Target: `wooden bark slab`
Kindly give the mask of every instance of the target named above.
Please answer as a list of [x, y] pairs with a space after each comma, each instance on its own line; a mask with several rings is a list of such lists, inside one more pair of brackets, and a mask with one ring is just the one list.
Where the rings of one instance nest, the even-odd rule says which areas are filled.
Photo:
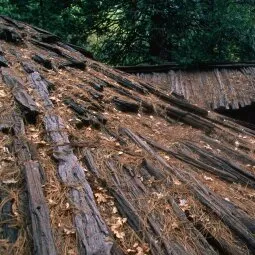
[[42, 184], [45, 179], [43, 171], [40, 165], [36, 159], [35, 152], [31, 150], [31, 145], [26, 141], [25, 134], [24, 124], [22, 118], [18, 114], [14, 114], [14, 139], [13, 143], [14, 149], [19, 165], [22, 169], [26, 179], [29, 201], [29, 208], [32, 224], [33, 237], [34, 245], [34, 254], [43, 255], [53, 255], [57, 254], [56, 248], [51, 230], [50, 221], [49, 210], [43, 192], [42, 188]]
[[[85, 170], [79, 163], [77, 158], [74, 154], [68, 138], [68, 134], [65, 130], [65, 126], [60, 117], [54, 114], [46, 113], [44, 119], [44, 124], [47, 135], [53, 146], [53, 156], [58, 163], [58, 173], [62, 182], [70, 188], [70, 197], [76, 209], [74, 218], [74, 222], [76, 227], [79, 245], [80, 254], [98, 255], [102, 254], [110, 254], [113, 246], [108, 229], [101, 216], [96, 205], [93, 193], [89, 184], [86, 179]], [[45, 102], [45, 109], [51, 109], [52, 105], [47, 107], [49, 101], [50, 101], [48, 92], [45, 86], [41, 89], [41, 84], [38, 80], [33, 79], [33, 87]]]
[[29, 161], [24, 164], [24, 170], [26, 178], [29, 200], [29, 207], [31, 215], [33, 233], [34, 247], [34, 254], [43, 255], [57, 255], [55, 244], [53, 239], [51, 230], [49, 214], [49, 210], [41, 187], [42, 183], [41, 181], [40, 166], [37, 161]]
[[144, 141], [130, 130], [126, 128], [122, 128], [121, 132], [126, 134], [128, 137], [145, 150], [150, 154], [179, 179], [189, 186], [198, 200], [209, 208], [231, 229], [247, 246], [251, 252], [255, 253], [255, 240], [254, 236], [255, 230], [255, 220], [251, 218], [243, 211], [232, 203], [225, 200], [211, 190], [206, 187], [194, 177], [190, 171], [188, 172], [180, 169], [176, 169], [169, 166], [167, 162], [159, 155]]
[[146, 88], [145, 88], [139, 84], [131, 81], [125, 78], [120, 75], [116, 74], [118, 73], [110, 72], [105, 68], [95, 63], [93, 63], [90, 67], [96, 70], [97, 71], [104, 73], [107, 76], [113, 79], [123, 86], [129, 89], [138, 91], [139, 92], [144, 94], [148, 93]]
[[60, 67], [68, 66], [79, 68], [79, 69], [84, 70], [86, 66], [86, 60], [84, 59], [76, 59], [76, 58], [71, 56], [67, 54], [62, 50], [56, 46], [46, 43], [38, 41], [38, 40], [31, 39], [31, 42], [36, 45], [49, 51], [51, 51], [68, 60], [68, 62], [63, 63], [62, 66], [60, 64]]
[[0, 24], [0, 40], [6, 40], [4, 41], [9, 42], [17, 44], [21, 44], [23, 41], [21, 35], [17, 32], [13, 28], [5, 26], [5, 25]]
[[22, 83], [5, 68], [2, 72], [4, 82], [12, 89], [12, 93], [16, 100], [18, 101], [21, 111], [17, 108], [12, 117], [13, 126], [12, 127], [14, 137], [13, 141], [13, 145], [18, 164], [26, 177], [30, 208], [30, 214], [32, 223], [34, 247], [34, 254], [43, 255], [53, 255], [57, 254], [51, 230], [49, 212], [42, 189], [42, 181], [44, 180], [44, 176], [42, 168], [35, 158], [34, 151], [31, 150], [31, 147], [26, 138], [24, 123], [21, 115], [22, 111], [26, 111], [29, 114], [37, 113], [37, 108], [34, 101], [31, 98], [26, 92]]
[[1, 56], [1, 53], [0, 56], [0, 67], [8, 67], [8, 63], [4, 56]]
[[21, 30], [24, 29], [24, 25], [21, 23], [14, 20], [9, 17], [4, 15], [0, 15], [1, 18], [8, 22], [8, 23]]
[[58, 163], [58, 171], [61, 181], [66, 185], [70, 187], [74, 186], [78, 186], [81, 188], [70, 188], [70, 195], [75, 207], [78, 209], [75, 215], [74, 219], [79, 241], [80, 254], [104, 254], [106, 255], [110, 253], [113, 244], [109, 239], [109, 233], [107, 227], [101, 217], [96, 205], [93, 193], [85, 177], [84, 170], [80, 165], [75, 155], [74, 155], [66, 132], [64, 131], [65, 127], [62, 121], [57, 115], [47, 114], [44, 119], [45, 129], [54, 147], [53, 154]]
[[[163, 254], [165, 255], [170, 254], [176, 255], [187, 254], [182, 245], [172, 240], [165, 240], [160, 234], [160, 228], [157, 224], [152, 218], [153, 217], [148, 217], [148, 221], [147, 223], [135, 208], [131, 201], [127, 197], [121, 189], [120, 181], [117, 177], [116, 172], [117, 171], [114, 166], [114, 163], [109, 161], [107, 165], [113, 174], [114, 189], [108, 186], [110, 192], [116, 201], [116, 205], [121, 214], [126, 217], [130, 226], [140, 237], [145, 239], [147, 243], [149, 243], [151, 250], [152, 255]], [[98, 177], [101, 181], [105, 182], [105, 180], [101, 179], [99, 172], [94, 164], [93, 158], [89, 150], [85, 150], [84, 154], [88, 169]], [[132, 192], [133, 185], [130, 184], [130, 195]], [[134, 194], [138, 192], [134, 186]], [[139, 187], [143, 190], [142, 186]]]
[[[234, 165], [226, 159], [220, 158], [214, 154], [202, 149], [195, 145], [191, 143], [187, 142], [183, 144], [177, 145], [175, 150], [166, 147], [161, 145], [156, 142], [149, 139], [142, 135], [140, 135], [146, 142], [155, 148], [159, 149], [180, 160], [203, 170], [209, 172], [218, 176], [222, 179], [231, 182], [240, 183], [246, 186], [247, 185], [251, 187], [255, 188], [255, 176], [240, 167], [241, 166]], [[190, 149], [195, 153], [201, 157], [198, 159], [194, 158], [194, 156], [190, 154]], [[185, 149], [186, 145], [189, 149]]]
[[[9, 242], [11, 243], [15, 243], [18, 238], [19, 234], [19, 229], [14, 226], [12, 226], [13, 217], [12, 212], [13, 201], [9, 198], [9, 201], [8, 198], [8, 194], [4, 193], [1, 187], [0, 202], [1, 206], [0, 211], [0, 218], [1, 226], [0, 239], [5, 239]], [[1, 252], [1, 248], [0, 250]]]
[[34, 115], [34, 116], [38, 114], [39, 112], [38, 108], [36, 104], [32, 98], [27, 92], [24, 85], [23, 85], [21, 80], [15, 77], [15, 75], [7, 68], [2, 68], [4, 67], [1, 68], [2, 76], [3, 80], [8, 87], [12, 89], [12, 93], [14, 97], [21, 106], [26, 111], [25, 114]]
[[41, 54], [36, 54], [32, 56], [32, 59], [36, 62], [43, 66], [44, 67], [48, 69], [53, 69], [53, 65], [51, 60], [45, 56]]

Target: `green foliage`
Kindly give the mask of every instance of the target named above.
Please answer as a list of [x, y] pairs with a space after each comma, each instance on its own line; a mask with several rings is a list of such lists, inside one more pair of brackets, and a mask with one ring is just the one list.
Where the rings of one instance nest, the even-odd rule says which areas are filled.
[[255, 5], [253, 0], [152, 0], [103, 0], [99, 1], [87, 0], [68, 0], [64, 1], [54, 0], [0, 0], [0, 12], [21, 20], [43, 27], [61, 36], [65, 40], [85, 47], [93, 52], [97, 58], [111, 64], [122, 64], [127, 65], [143, 63], [165, 63], [171, 61], [176, 61], [185, 65], [206, 62], [239, 61], [254, 60], [255, 54]]
[[2, 13], [6, 15], [10, 15], [9, 16], [13, 13], [17, 11], [14, 5], [10, 3], [10, 0], [0, 0], [0, 14]]

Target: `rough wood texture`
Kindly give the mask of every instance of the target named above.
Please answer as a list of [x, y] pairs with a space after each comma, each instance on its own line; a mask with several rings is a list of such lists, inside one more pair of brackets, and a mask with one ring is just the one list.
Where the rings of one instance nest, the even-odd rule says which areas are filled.
[[118, 110], [125, 112], [138, 112], [139, 108], [139, 105], [133, 102], [128, 101], [118, 98], [113, 98], [113, 100], [112, 100]]
[[44, 120], [46, 131], [50, 138], [53, 144], [55, 144], [53, 154], [55, 158], [59, 163], [58, 168], [58, 172], [63, 183], [69, 186], [80, 185], [82, 189], [71, 188], [70, 195], [75, 206], [79, 209], [75, 216], [75, 223], [80, 244], [80, 250], [81, 254], [109, 254], [112, 246], [112, 242], [106, 241], [109, 234], [108, 230], [101, 217], [96, 206], [93, 193], [86, 179], [83, 168], [79, 164], [77, 158], [75, 157], [69, 144], [69, 140], [64, 130], [64, 126], [60, 118], [55, 115], [46, 115]]
[[34, 249], [34, 254], [43, 255], [55, 255], [57, 254], [53, 238], [52, 237], [50, 222], [49, 214], [49, 210], [44, 197], [41, 186], [41, 182], [40, 165], [35, 161], [29, 161], [24, 164], [24, 170], [26, 178], [29, 200], [29, 206], [31, 214], [32, 226], [33, 231]]
[[22, 43], [23, 41], [21, 35], [16, 31], [14, 29], [1, 24], [0, 25], [0, 40], [4, 40], [4, 41], [13, 43], [18, 44]]
[[[14, 151], [16, 155], [18, 164], [22, 170], [26, 178], [30, 208], [30, 214], [32, 223], [34, 247], [34, 254], [43, 255], [53, 255], [57, 254], [51, 230], [49, 212], [41, 186], [44, 179], [44, 174], [40, 165], [37, 161], [29, 143], [27, 141], [22, 117], [18, 109], [12, 116], [13, 120], [13, 126], [12, 126], [14, 138], [13, 143]], [[22, 83], [18, 80], [5, 68], [2, 73], [6, 85], [12, 88], [12, 93], [18, 102], [22, 112], [25, 111], [29, 114], [33, 114], [37, 110], [34, 102], [26, 92]]]
[[87, 60], [83, 59], [80, 60], [67, 54], [62, 50], [58, 47], [47, 43], [41, 42], [37, 40], [31, 39], [31, 42], [36, 45], [45, 49], [49, 51], [51, 51], [68, 60], [69, 61], [59, 65], [60, 69], [61, 67], [70, 66], [75, 67], [79, 69], [84, 70], [86, 66], [86, 61]]
[[[193, 103], [207, 109], [218, 109], [222, 108], [227, 109], [238, 109], [254, 102], [254, 82], [252, 73], [246, 71], [247, 68], [255, 69], [255, 63], [235, 63], [201, 66], [194, 67], [186, 70], [180, 66], [176, 65], [163, 66], [131, 67], [120, 67], [117, 69], [137, 75], [137, 77], [145, 82], [149, 82], [158, 88], [159, 87], [165, 91], [165, 93], [176, 93]], [[181, 84], [185, 84], [185, 89], [180, 89]], [[240, 87], [240, 83], [243, 85]]]
[[[77, 158], [74, 154], [67, 135], [63, 121], [62, 121], [58, 115], [47, 113], [44, 119], [45, 129], [48, 136], [54, 147], [53, 154], [58, 163], [58, 171], [61, 181], [66, 185], [70, 187], [70, 196], [76, 208], [78, 209], [74, 216], [74, 220], [78, 236], [80, 253], [83, 254], [97, 255], [102, 254], [110, 254], [113, 244], [110, 240], [106, 240], [110, 236], [107, 227], [101, 217], [96, 205], [93, 193], [84, 173], [84, 168], [79, 163]], [[39, 80], [33, 80], [33, 85], [42, 99], [49, 100], [47, 90], [41, 90], [40, 83], [36, 82]], [[80, 186], [80, 188], [72, 188], [72, 186]], [[51, 108], [51, 106], [47, 106], [46, 109]]]
[[53, 65], [51, 60], [45, 56], [37, 54], [36, 54], [32, 56], [32, 59], [36, 62], [40, 64], [44, 67], [48, 69], [53, 69]]
[[1, 52], [0, 55], [0, 68], [1, 66], [4, 67], [8, 67], [8, 63], [4, 56], [1, 56]]
[[39, 112], [38, 108], [36, 104], [32, 98], [27, 92], [24, 85], [23, 85], [21, 80], [16, 78], [12, 72], [7, 68], [1, 68], [3, 81], [4, 81], [7, 86], [12, 89], [12, 93], [14, 97], [17, 101], [24, 109], [25, 110], [25, 114], [33, 115], [33, 116], [38, 114]]
[[[0, 209], [0, 218], [1, 226], [0, 239], [5, 239], [9, 241], [7, 242], [14, 243], [15, 243], [18, 238], [19, 234], [19, 229], [18, 229], [14, 226], [12, 226], [12, 211], [13, 201], [9, 198], [8, 200], [8, 194], [7, 194], [1, 190], [0, 199], [1, 208]], [[0, 250], [1, 252], [1, 248]]]
[[34, 152], [31, 151], [30, 146], [25, 137], [24, 124], [22, 119], [19, 115], [15, 114], [13, 116], [14, 120], [13, 123], [14, 139], [13, 141], [14, 151], [16, 155], [18, 164], [21, 168], [26, 178], [30, 209], [30, 213], [32, 224], [34, 247], [34, 254], [43, 255], [49, 254], [53, 255], [57, 254], [51, 230], [49, 212], [44, 195], [42, 189], [42, 184], [45, 180], [43, 171], [40, 165], [35, 158]]
[[[225, 180], [231, 182], [240, 183], [246, 186], [247, 185], [254, 188], [255, 186], [255, 176], [245, 170], [240, 168], [239, 166], [235, 165], [224, 158], [220, 158], [214, 154], [203, 149], [191, 143], [186, 142], [182, 144], [175, 146], [175, 150], [165, 147], [150, 139], [149, 139], [142, 135], [140, 135], [147, 143], [151, 145], [155, 148], [159, 149], [178, 159], [196, 167], [216, 175]], [[190, 153], [190, 149], [196, 154], [201, 158], [197, 159]], [[188, 151], [185, 147], [189, 147]]]
[[[75, 235], [66, 234], [62, 228], [56, 230], [56, 244], [65, 243], [66, 252], [94, 255], [104, 254], [119, 255], [125, 253], [163, 255], [177, 254], [208, 255], [225, 254], [236, 255], [255, 253], [254, 192], [255, 183], [254, 172], [255, 131], [238, 123], [212, 112], [199, 108], [199, 94], [206, 94], [208, 103], [215, 107], [231, 104], [236, 107], [240, 104], [235, 98], [231, 98], [236, 88], [232, 88], [233, 80], [239, 82], [247, 91], [238, 92], [238, 98], [242, 97], [241, 106], [253, 101], [245, 94], [255, 90], [255, 69], [247, 65], [239, 73], [216, 67], [209, 70], [171, 71], [170, 75], [163, 75], [168, 91], [136, 77], [118, 71], [85, 57], [77, 47], [65, 43], [59, 38], [44, 30], [0, 17], [0, 27], [8, 28], [9, 32], [22, 36], [23, 44], [7, 40], [1, 44], [0, 55], [6, 59], [9, 69], [1, 66], [0, 103], [0, 128], [5, 134], [0, 139], [4, 144], [8, 136], [12, 138], [17, 164], [27, 176], [28, 195], [30, 206], [32, 213], [31, 234], [34, 238], [35, 253], [51, 253], [49, 214], [54, 222], [65, 220], [53, 213], [54, 205], [48, 212], [43, 199], [42, 184], [51, 189], [51, 174], [57, 174], [69, 200], [68, 217], [72, 216]], [[45, 178], [39, 159], [46, 154], [49, 158], [49, 181]], [[53, 65], [53, 71], [43, 67], [41, 62], [31, 61], [34, 55], [46, 57]], [[35, 147], [26, 138], [34, 139], [40, 153], [37, 157]], [[3, 230], [11, 237], [11, 221]], [[5, 217], [12, 208], [9, 202], [4, 209]], [[194, 106], [187, 101], [192, 95], [196, 95]], [[20, 228], [27, 229], [27, 224], [15, 221]], [[23, 185], [19, 183], [13, 185], [5, 184], [6, 189]], [[8, 155], [7, 148], [0, 149], [0, 155]], [[214, 84], [213, 89], [208, 92], [208, 84]], [[63, 195], [56, 192], [56, 196], [62, 200]], [[52, 198], [50, 190], [46, 199]], [[44, 239], [49, 243], [42, 247]], [[82, 163], [88, 165], [89, 173]], [[211, 179], [206, 178], [209, 171]], [[230, 90], [223, 94], [226, 87]], [[17, 245], [10, 244], [11, 248]]]
[[251, 218], [243, 211], [235, 205], [225, 200], [206, 187], [200, 182], [195, 179], [190, 172], [185, 171], [180, 169], [175, 169], [169, 166], [167, 162], [160, 156], [144, 141], [132, 132], [131, 130], [125, 128], [120, 131], [124, 133], [131, 139], [150, 154], [156, 158], [159, 162], [178, 178], [190, 187], [193, 191], [195, 196], [205, 205], [211, 209], [237, 236], [246, 243], [251, 252], [255, 252], [255, 240], [253, 236], [255, 232], [255, 221]]
[[[174, 240], [164, 239], [160, 234], [161, 231], [160, 226], [153, 218], [153, 217], [149, 215], [146, 223], [143, 218], [135, 208], [131, 201], [127, 197], [121, 189], [120, 181], [117, 177], [115, 167], [113, 162], [109, 161], [108, 160], [107, 164], [113, 176], [114, 188], [108, 187], [111, 193], [116, 200], [117, 206], [122, 215], [128, 219], [128, 223], [136, 232], [150, 244], [151, 248], [151, 253], [156, 255], [157, 254], [171, 254], [175, 255], [188, 254], [185, 250], [183, 246]], [[89, 170], [93, 173], [100, 179], [101, 177], [94, 163], [91, 153], [86, 149], [84, 153], [86, 163]], [[146, 191], [144, 186], [142, 184], [138, 179], [130, 179], [130, 195], [132, 189], [135, 195], [139, 191], [145, 194]], [[137, 189], [136, 185], [138, 185], [140, 189]]]

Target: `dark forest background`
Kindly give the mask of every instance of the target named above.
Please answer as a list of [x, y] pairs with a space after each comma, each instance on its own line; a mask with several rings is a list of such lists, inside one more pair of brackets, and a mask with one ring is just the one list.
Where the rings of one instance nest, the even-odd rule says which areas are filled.
[[114, 65], [134, 65], [143, 63], [152, 64], [175, 62], [188, 65], [197, 63], [235, 61], [247, 61], [255, 59], [255, 0], [126, 0], [103, 0], [99, 1], [89, 0], [0, 0], [0, 13], [39, 26], [60, 36], [66, 41], [83, 46], [94, 54], [95, 58]]

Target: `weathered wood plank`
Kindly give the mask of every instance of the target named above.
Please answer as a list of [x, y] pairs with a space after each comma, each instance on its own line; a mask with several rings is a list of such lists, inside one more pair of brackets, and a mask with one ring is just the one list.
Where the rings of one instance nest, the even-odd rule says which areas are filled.
[[49, 210], [43, 192], [42, 188], [42, 184], [45, 180], [45, 178], [43, 170], [36, 158], [34, 147], [29, 143], [27, 141], [25, 137], [25, 132], [23, 120], [19, 114], [15, 113], [13, 116], [14, 120], [14, 136], [13, 145], [15, 154], [17, 158], [18, 164], [22, 169], [25, 176], [26, 177], [29, 201], [30, 216], [31, 216], [33, 234], [34, 250], [34, 254], [43, 255], [56, 255], [57, 253], [51, 229], [50, 222]]
[[[126, 217], [131, 228], [142, 238], [144, 238], [151, 248], [151, 252], [153, 255], [162, 254], [166, 255], [171, 254], [176, 255], [187, 254], [183, 246], [178, 241], [172, 240], [161, 235], [161, 228], [153, 216], [147, 216], [145, 220], [140, 213], [136, 210], [131, 198], [129, 197], [134, 196], [134, 200], [137, 198], [138, 194], [145, 195], [146, 189], [137, 177], [133, 177], [129, 176], [130, 182], [129, 189], [129, 194], [128, 198], [122, 190], [120, 180], [117, 176], [117, 171], [115, 168], [114, 162], [110, 161], [107, 161], [107, 165], [110, 170], [112, 175], [112, 179], [114, 183], [114, 188], [111, 188], [108, 184], [108, 189], [116, 201], [116, 205], [120, 213], [125, 217]], [[84, 154], [88, 169], [98, 177], [101, 181], [105, 182], [105, 180], [101, 179], [99, 172], [94, 164], [93, 158], [91, 154], [88, 150], [84, 150]]]
[[[1, 206], [0, 211], [0, 218], [1, 226], [0, 239], [5, 239], [9, 241], [7, 242], [14, 243], [15, 243], [18, 238], [19, 233], [19, 229], [12, 224], [13, 222], [13, 209], [12, 211], [13, 202], [10, 197], [7, 196], [9, 195], [5, 193], [1, 186], [0, 195], [0, 202]], [[0, 250], [1, 252], [1, 248]]]
[[133, 102], [132, 102], [125, 100], [115, 97], [112, 100], [112, 101], [115, 105], [118, 110], [125, 112], [132, 112], [137, 113], [139, 109], [139, 105], [137, 103]]
[[169, 164], [160, 156], [144, 141], [136, 135], [130, 130], [126, 128], [122, 128], [121, 132], [125, 134], [132, 140], [137, 144], [144, 149], [156, 159], [174, 175], [179, 179], [189, 186], [194, 193], [198, 200], [209, 208], [239, 237], [247, 246], [251, 252], [255, 252], [255, 241], [254, 237], [255, 229], [255, 223], [254, 219], [250, 218], [245, 212], [232, 203], [225, 200], [194, 178], [191, 171], [188, 172], [181, 169], [177, 169], [169, 166]]
[[[64, 66], [72, 66], [78, 68], [82, 70], [84, 70], [86, 66], [86, 61], [85, 59], [79, 60], [67, 54], [62, 50], [56, 46], [46, 43], [38, 41], [38, 40], [31, 39], [31, 42], [36, 45], [40, 47], [49, 51], [51, 51], [68, 60], [68, 62], [62, 64], [64, 68]], [[60, 66], [61, 68], [61, 63]]]
[[41, 185], [41, 181], [40, 166], [38, 162], [34, 161], [29, 161], [24, 163], [24, 170], [26, 178], [28, 192], [30, 213], [31, 215], [33, 233], [34, 247], [34, 254], [43, 255], [56, 255], [57, 253], [56, 249], [52, 235], [50, 223], [49, 211], [42, 189]]
[[148, 93], [147, 89], [146, 88], [142, 86], [138, 83], [133, 82], [124, 77], [120, 75], [116, 72], [111, 71], [111, 72], [107, 69], [102, 66], [97, 65], [99, 64], [93, 63], [93, 64], [89, 66], [97, 71], [101, 72], [107, 76], [113, 79], [123, 86], [129, 89], [138, 91], [139, 92], [144, 94]]
[[35, 152], [27, 141], [25, 131], [23, 119], [21, 118], [22, 111], [26, 111], [26, 114], [34, 114], [37, 110], [35, 103], [32, 99], [26, 92], [22, 83], [12, 74], [6, 69], [2, 70], [3, 80], [5, 81], [6, 85], [12, 88], [12, 93], [16, 100], [18, 101], [21, 112], [17, 107], [15, 112], [12, 116], [12, 132], [10, 134], [14, 136], [13, 143], [14, 152], [17, 159], [18, 164], [26, 178], [27, 184], [30, 207], [30, 214], [32, 222], [34, 247], [34, 254], [43, 255], [53, 255], [57, 254], [51, 230], [49, 213], [48, 209], [41, 185], [44, 180], [44, 174], [42, 169], [35, 156]]
[[24, 43], [23, 42], [23, 40], [20, 34], [12, 28], [4, 25], [2, 24], [0, 24], [0, 40], [4, 40], [4, 41], [13, 43], [18, 44]]
[[4, 56], [1, 55], [1, 52], [0, 55], [0, 67], [8, 67], [8, 63]]
[[44, 119], [45, 129], [54, 147], [53, 154], [58, 163], [58, 172], [62, 182], [69, 186], [80, 186], [80, 189], [74, 188], [70, 188], [70, 195], [75, 206], [78, 210], [75, 214], [74, 219], [78, 235], [80, 252], [82, 254], [109, 254], [113, 244], [108, 240], [109, 234], [107, 227], [101, 217], [96, 205], [93, 193], [85, 177], [84, 170], [80, 165], [77, 158], [73, 153], [69, 141], [67, 133], [64, 130], [65, 127], [62, 121], [57, 115], [47, 114]]
[[17, 28], [21, 30], [24, 29], [24, 25], [20, 22], [18, 22], [14, 20], [9, 17], [4, 15], [0, 15], [0, 17], [6, 21], [11, 25], [12, 25]]
[[17, 101], [22, 107], [25, 110], [25, 114], [29, 114], [31, 116], [36, 116], [39, 112], [39, 110], [36, 104], [32, 98], [27, 92], [24, 85], [23, 85], [21, 80], [15, 77], [15, 76], [10, 70], [10, 69], [2, 67], [1, 70], [3, 80], [8, 87], [12, 89], [12, 93], [14, 97]]
[[[74, 154], [70, 144], [67, 132], [65, 130], [65, 126], [61, 118], [55, 114], [45, 113], [44, 120], [45, 130], [47, 135], [53, 146], [53, 156], [58, 163], [57, 167], [59, 176], [62, 182], [70, 188], [69, 194], [72, 202], [77, 210], [75, 210], [74, 221], [76, 227], [79, 246], [80, 254], [97, 255], [110, 255], [113, 243], [110, 239], [110, 234], [106, 225], [101, 216], [96, 204], [92, 190], [85, 176], [85, 169], [80, 164], [77, 158]], [[48, 92], [46, 88], [40, 89], [40, 83], [33, 79], [33, 87], [44, 101], [45, 100], [50, 101]], [[45, 110], [53, 108], [53, 107], [45, 105]]]
[[44, 67], [48, 69], [53, 69], [53, 64], [51, 60], [45, 56], [41, 54], [36, 54], [32, 56], [32, 59], [36, 62], [43, 66]]

